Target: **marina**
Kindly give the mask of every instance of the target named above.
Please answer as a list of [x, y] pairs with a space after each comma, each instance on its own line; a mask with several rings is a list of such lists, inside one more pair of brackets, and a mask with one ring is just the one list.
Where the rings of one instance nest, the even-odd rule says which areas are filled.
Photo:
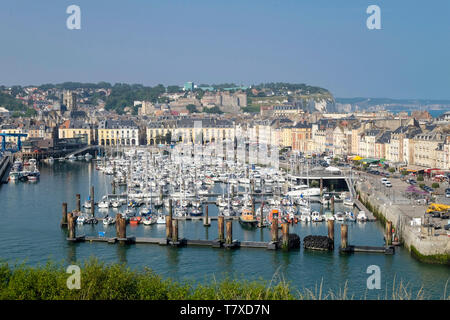
[[[202, 216], [175, 215], [176, 202], [196, 200], [195, 194], [189, 198], [182, 192], [178, 198], [173, 198], [174, 219], [178, 220], [178, 245], [173, 246], [168, 240], [165, 219], [169, 210], [164, 203], [169, 194], [163, 194], [162, 206], [159, 201], [159, 188], [152, 189], [152, 197], [141, 199], [137, 196], [133, 201], [145, 200], [141, 207], [133, 207], [123, 204], [116, 208], [112, 207], [114, 175], [96, 169], [103, 161], [56, 161], [51, 164], [43, 162], [38, 166], [42, 176], [37, 183], [10, 182], [0, 188], [1, 195], [11, 200], [6, 203], [1, 217], [9, 222], [0, 227], [5, 239], [0, 245], [4, 258], [9, 261], [25, 259], [31, 264], [44, 263], [48, 259], [79, 261], [96, 255], [106, 262], [120, 262], [138, 268], [148, 266], [162, 275], [182, 279], [230, 275], [248, 278], [255, 268], [261, 271], [249, 277], [260, 277], [270, 279], [277, 274], [289, 278], [296, 287], [316, 285], [321, 278], [328, 287], [337, 288], [347, 280], [351, 289], [358, 293], [364, 293], [366, 277], [365, 269], [372, 264], [379, 265], [383, 271], [383, 281], [390, 282], [393, 278], [416, 279], [411, 282], [412, 287], [419, 288], [426, 281], [428, 290], [437, 297], [442, 294], [448, 271], [446, 266], [426, 265], [414, 260], [406, 249], [395, 246], [395, 254], [386, 253], [385, 239], [386, 231], [378, 222], [359, 222], [347, 219], [343, 222], [332, 220], [332, 201], [309, 198], [311, 212], [323, 212], [324, 217], [320, 223], [302, 218], [301, 205], [295, 205], [297, 222], [289, 224], [289, 233], [299, 235], [300, 248], [288, 250], [269, 250], [268, 246], [272, 241], [271, 225], [244, 227], [239, 221], [240, 215], [223, 216], [231, 222], [234, 247], [228, 248], [218, 245], [219, 233], [218, 218], [228, 205], [225, 182], [215, 182], [210, 191], [213, 196], [204, 196], [208, 202], [202, 203]], [[141, 209], [148, 206], [149, 202], [161, 205], [158, 210], [152, 205], [152, 211], [160, 221], [149, 224], [128, 222], [124, 225], [128, 244], [121, 244], [114, 219], [118, 213], [124, 214], [127, 209], [133, 209], [137, 218]], [[78, 242], [68, 241], [68, 230], [61, 227], [61, 203], [67, 203], [67, 213], [76, 212], [78, 204], [87, 222], [92, 210], [82, 206], [90, 201], [91, 190], [94, 194], [94, 220], [98, 223], [77, 223], [75, 227]], [[324, 250], [304, 247], [304, 239], [310, 235], [328, 237], [330, 221], [333, 221], [334, 249]], [[256, 213], [260, 210], [264, 198], [263, 214], [267, 221], [272, 209], [270, 194], [260, 197], [253, 193]], [[341, 252], [341, 225], [348, 226], [348, 246], [346, 251], [354, 251], [350, 254]], [[136, 190], [127, 193], [126, 183], [123, 187], [116, 185], [116, 198], [129, 198]], [[334, 203], [335, 213], [351, 211], [341, 200]], [[252, 185], [237, 186], [236, 196], [249, 192]], [[112, 205], [105, 209], [97, 207], [105, 195]], [[216, 198], [225, 195], [226, 205], [221, 209]], [[18, 207], [18, 199], [26, 194], [26, 201]], [[34, 220], [33, 226], [24, 225], [22, 221]], [[281, 202], [274, 205], [283, 213]], [[355, 214], [365, 208], [354, 208]], [[278, 229], [278, 237], [282, 236], [282, 229]], [[205, 225], [206, 210], [209, 219]], [[33, 254], [38, 247], [41, 253]], [[39, 209], [33, 206], [39, 202]], [[248, 208], [253, 208], [250, 201]], [[358, 252], [361, 248], [367, 251]], [[164, 218], [157, 215], [163, 213]], [[29, 237], [34, 239], [31, 243]]]

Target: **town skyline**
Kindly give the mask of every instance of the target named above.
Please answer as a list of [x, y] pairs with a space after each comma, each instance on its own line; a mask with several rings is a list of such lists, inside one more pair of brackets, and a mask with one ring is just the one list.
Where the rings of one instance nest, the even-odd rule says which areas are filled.
[[230, 1], [225, 4], [201, 1], [160, 3], [154, 2], [133, 2], [125, 7], [116, 1], [94, 3], [82, 0], [76, 3], [81, 9], [81, 30], [67, 30], [66, 25], [68, 1], [62, 1], [56, 5], [51, 3], [15, 2], [6, 3], [0, 15], [0, 32], [4, 44], [0, 56], [0, 82], [7, 85], [72, 81], [142, 83], [146, 85], [181, 83], [189, 80], [208, 83], [231, 82], [255, 83], [273, 81], [304, 83], [325, 87], [337, 97], [387, 97], [397, 99], [449, 99], [450, 67], [445, 55], [449, 50], [446, 14], [450, 9], [447, 1], [436, 1], [431, 4], [417, 1], [377, 1], [381, 11], [381, 30], [369, 30], [366, 26], [368, 1], [352, 1], [338, 7], [326, 0], [327, 6], [310, 2], [287, 1], [281, 5], [271, 2], [249, 1], [245, 3]]

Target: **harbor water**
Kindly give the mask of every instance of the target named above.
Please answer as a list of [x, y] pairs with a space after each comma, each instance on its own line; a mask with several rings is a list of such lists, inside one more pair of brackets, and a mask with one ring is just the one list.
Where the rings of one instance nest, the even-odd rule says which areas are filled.
[[[220, 279], [227, 276], [250, 280], [263, 279], [268, 281], [282, 278], [298, 289], [320, 287], [321, 281], [325, 292], [330, 289], [336, 292], [347, 284], [349, 294], [357, 298], [385, 298], [392, 290], [393, 281], [406, 283], [414, 295], [422, 286], [427, 298], [439, 299], [443, 297], [446, 283], [450, 276], [449, 266], [424, 264], [412, 258], [406, 248], [397, 247], [394, 255], [359, 253], [341, 256], [337, 249], [340, 241], [339, 222], [335, 222], [335, 250], [330, 252], [310, 251], [303, 249], [286, 252], [243, 248], [235, 250], [214, 249], [207, 247], [192, 247], [176, 248], [147, 244], [126, 245], [99, 243], [68, 243], [66, 230], [60, 229], [61, 213], [61, 204], [67, 201], [69, 210], [75, 209], [75, 194], [80, 193], [82, 203], [88, 198], [90, 185], [94, 185], [96, 201], [111, 190], [111, 177], [96, 170], [94, 162], [74, 161], [40, 165], [41, 178], [36, 182], [14, 182], [0, 186], [0, 258], [10, 263], [44, 264], [49, 260], [66, 264], [81, 263], [93, 256], [106, 263], [124, 263], [133, 268], [149, 267], [161, 276], [184, 280], [207, 281], [213, 279]], [[379, 222], [349, 223], [349, 244], [360, 245], [384, 246], [383, 227]], [[179, 236], [191, 239], [217, 239], [217, 221], [213, 220], [210, 227], [204, 228], [202, 221], [179, 221]], [[242, 241], [269, 241], [270, 233], [268, 228], [250, 230], [244, 229], [234, 220], [233, 238]], [[127, 234], [139, 237], [165, 237], [165, 225], [127, 225]], [[327, 235], [327, 224], [323, 223], [300, 223], [290, 227], [290, 232], [298, 234], [302, 240], [306, 235]], [[99, 224], [77, 226], [77, 234], [97, 236], [99, 231], [105, 231], [106, 236], [115, 236], [115, 226]], [[367, 267], [377, 265], [381, 271], [381, 289], [367, 290]], [[217, 207], [209, 205], [209, 216], [217, 215]], [[101, 216], [105, 214], [96, 208], [96, 215]], [[313, 209], [318, 210], [320, 204], [312, 204]], [[218, 184], [214, 190], [221, 192]]]

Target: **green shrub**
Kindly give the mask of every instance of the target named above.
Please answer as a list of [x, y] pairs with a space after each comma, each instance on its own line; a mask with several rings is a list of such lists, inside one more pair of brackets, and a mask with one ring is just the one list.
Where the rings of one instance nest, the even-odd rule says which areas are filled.
[[395, 172], [395, 168], [392, 168], [392, 167], [388, 169], [390, 173], [394, 173]]
[[418, 175], [417, 180], [418, 181], [424, 181], [424, 179], [423, 175]]
[[420, 182], [419, 187], [423, 189], [423, 188], [425, 185], [425, 183], [421, 183]]
[[435, 189], [440, 187], [439, 183], [435, 182], [431, 185], [433, 186], [431, 187]]

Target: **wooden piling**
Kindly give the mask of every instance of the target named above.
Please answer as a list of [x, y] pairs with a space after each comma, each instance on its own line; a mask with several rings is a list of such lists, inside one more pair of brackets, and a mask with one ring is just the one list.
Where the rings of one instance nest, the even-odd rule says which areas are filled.
[[68, 232], [69, 230], [68, 237], [70, 239], [75, 239], [76, 235], [75, 226], [75, 217], [73, 217], [73, 213], [69, 213], [67, 214], [68, 224]]
[[[172, 200], [170, 197], [169, 202], [169, 215], [171, 218], [172, 220], [173, 214], [173, 207]], [[162, 197], [161, 200], [162, 202]]]
[[334, 243], [334, 220], [331, 220], [331, 219], [327, 221], [328, 231], [328, 236]]
[[320, 181], [320, 196], [322, 199], [323, 193], [323, 179], [321, 176]]
[[255, 200], [253, 196], [252, 197], [251, 203], [252, 205], [252, 213], [255, 214]]
[[331, 204], [331, 209], [333, 216], [335, 213], [335, 202], [334, 195], [332, 195], [330, 200]]
[[210, 206], [206, 205], [205, 212], [204, 222], [204, 226], [206, 227], [210, 226], [210, 222], [208, 213], [209, 207]]
[[76, 194], [76, 211], [79, 212], [81, 211], [81, 198], [80, 194]]
[[174, 243], [178, 242], [179, 238], [178, 237], [178, 219], [173, 219], [172, 222], [172, 242]]
[[226, 223], [226, 238], [225, 243], [228, 244], [232, 244], [232, 220], [227, 220]]
[[166, 224], [166, 238], [167, 240], [171, 240], [172, 238], [172, 217], [171, 215], [167, 215], [165, 218]]
[[61, 227], [67, 227], [68, 222], [67, 217], [67, 203], [62, 203], [62, 214]]
[[346, 224], [342, 224], [341, 227], [341, 247], [342, 249], [346, 249], [348, 245], [348, 226]]
[[289, 247], [289, 224], [285, 222], [283, 223], [282, 224], [282, 246], [284, 249], [288, 249]]
[[94, 186], [91, 186], [90, 192], [91, 204], [91, 214], [94, 218], [95, 213], [95, 209], [94, 192]]
[[116, 217], [116, 234], [117, 238], [124, 239], [126, 238], [126, 219], [122, 217], [122, 214], [117, 214]]
[[392, 221], [387, 221], [386, 224], [386, 246], [388, 246], [392, 245]]
[[218, 238], [220, 242], [223, 242], [224, 240], [224, 217], [225, 216], [222, 215], [218, 216]]
[[274, 242], [278, 242], [278, 219], [276, 218], [275, 220], [275, 217], [272, 221], [271, 228], [271, 241]]
[[261, 229], [263, 226], [264, 218], [263, 214], [264, 202], [264, 198], [261, 203], [260, 211], [260, 215], [259, 226]]

